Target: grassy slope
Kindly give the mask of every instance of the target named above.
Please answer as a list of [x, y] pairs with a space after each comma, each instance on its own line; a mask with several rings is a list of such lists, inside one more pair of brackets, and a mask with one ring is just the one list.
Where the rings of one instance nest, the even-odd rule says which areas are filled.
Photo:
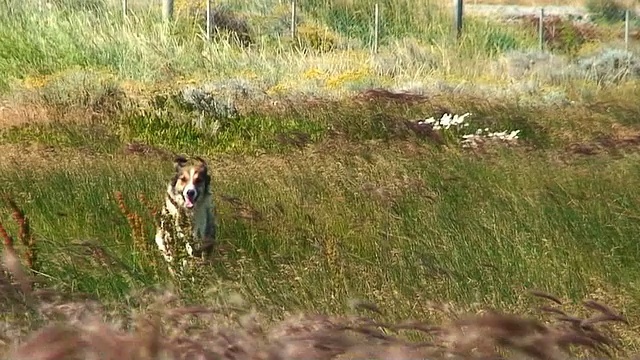
[[[343, 19], [321, 2], [310, 2], [302, 15], [333, 28], [331, 40], [353, 48], [321, 54], [302, 55], [291, 50], [286, 38], [265, 31], [285, 32], [280, 8], [260, 23], [257, 49], [243, 50], [224, 42], [205, 46], [185, 20], [169, 30], [147, 15], [123, 24], [115, 14], [50, 11], [42, 22], [16, 2], [10, 2], [16, 13], [0, 15], [0, 70], [5, 102], [0, 130], [2, 145], [0, 180], [28, 214], [38, 241], [41, 271], [61, 290], [98, 293], [103, 299], [121, 301], [131, 289], [165, 282], [167, 274], [157, 266], [158, 257], [145, 251], [154, 227], [137, 198], [140, 193], [157, 204], [172, 165], [163, 157], [164, 151], [199, 153], [211, 158], [224, 253], [211, 274], [183, 287], [193, 301], [203, 300], [203, 290], [213, 287], [237, 291], [274, 317], [294, 308], [342, 312], [349, 297], [365, 297], [388, 309], [389, 317], [425, 316], [429, 313], [419, 305], [425, 300], [450, 301], [472, 309], [478, 303], [526, 312], [530, 304], [523, 291], [532, 288], [543, 289], [575, 302], [587, 296], [609, 300], [633, 320], [638, 320], [637, 245], [640, 174], [638, 154], [610, 148], [638, 135], [640, 108], [632, 99], [640, 97], [636, 82], [610, 87], [575, 78], [561, 83], [532, 75], [520, 81], [539, 81], [529, 95], [532, 100], [559, 89], [575, 105], [562, 107], [500, 95], [513, 92], [512, 81], [503, 71], [486, 72], [508, 48], [525, 49], [535, 43], [535, 35], [516, 28], [471, 21], [469, 34], [459, 47], [450, 43], [447, 24], [440, 16], [415, 11], [410, 21], [404, 21], [403, 2], [387, 17], [385, 49], [376, 63], [366, 52], [366, 19]], [[488, 150], [474, 155], [454, 148], [439, 147], [407, 130], [402, 121], [443, 113], [473, 113], [472, 128], [521, 129], [527, 147]], [[230, 83], [227, 76], [246, 83], [252, 99], [235, 99], [239, 114], [232, 118], [217, 110], [206, 113], [204, 128], [190, 122], [201, 114], [178, 101], [176, 79], [194, 83]], [[445, 85], [437, 94], [418, 102], [321, 100], [301, 104], [303, 96], [279, 98], [280, 93], [349, 94], [379, 83], [390, 87], [417, 82], [428, 95], [436, 91], [427, 85], [438, 78], [456, 84], [462, 79], [485, 95], [458, 93]], [[128, 205], [146, 219], [144, 240], [135, 237], [119, 209], [113, 192], [121, 190]], [[564, 149], [571, 143], [591, 144], [604, 137], [610, 139], [608, 151], [584, 159]], [[122, 150], [134, 141], [146, 143], [147, 154], [133, 155]], [[302, 134], [310, 144], [302, 150], [281, 139]], [[637, 334], [626, 329], [625, 345], [637, 350]], [[222, 194], [239, 197], [241, 206], [221, 200]], [[262, 9], [247, 5], [243, 13], [256, 16]], [[2, 220], [10, 230], [8, 211]]]

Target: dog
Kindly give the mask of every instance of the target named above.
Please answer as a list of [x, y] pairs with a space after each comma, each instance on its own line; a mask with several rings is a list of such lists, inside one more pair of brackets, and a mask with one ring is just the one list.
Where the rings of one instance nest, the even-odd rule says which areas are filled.
[[172, 274], [176, 274], [174, 267], [180, 264], [184, 267], [188, 258], [204, 258], [210, 256], [216, 241], [217, 227], [214, 214], [215, 206], [211, 192], [211, 178], [208, 172], [207, 162], [199, 157], [194, 157], [195, 162], [191, 162], [182, 156], [177, 156], [174, 161], [175, 173], [166, 188], [165, 203], [161, 211], [155, 239], [157, 245], [164, 258], [169, 264], [169, 269]]

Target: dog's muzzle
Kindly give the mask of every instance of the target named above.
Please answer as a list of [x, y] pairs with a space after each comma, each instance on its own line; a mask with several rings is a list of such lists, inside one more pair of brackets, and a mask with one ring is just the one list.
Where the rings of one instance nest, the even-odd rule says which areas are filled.
[[185, 201], [185, 207], [190, 208], [188, 209], [193, 208], [196, 201], [198, 197], [198, 191], [194, 188], [188, 188], [183, 192], [183, 196]]

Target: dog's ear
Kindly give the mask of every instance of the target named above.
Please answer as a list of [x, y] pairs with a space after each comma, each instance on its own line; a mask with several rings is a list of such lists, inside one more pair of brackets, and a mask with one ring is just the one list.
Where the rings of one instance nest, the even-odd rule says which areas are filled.
[[174, 162], [174, 167], [176, 172], [179, 172], [182, 168], [187, 163], [187, 159], [183, 156], [181, 155], [179, 155], [175, 157]]
[[195, 159], [199, 162], [201, 167], [205, 169], [207, 168], [207, 164], [205, 160], [202, 157], [196, 156], [193, 158]]
[[210, 184], [211, 178], [209, 173], [208, 172], [208, 166], [206, 162], [203, 158], [197, 156], [193, 158], [195, 159], [199, 162], [199, 166], [201, 167], [204, 178], [205, 186], [208, 188]]

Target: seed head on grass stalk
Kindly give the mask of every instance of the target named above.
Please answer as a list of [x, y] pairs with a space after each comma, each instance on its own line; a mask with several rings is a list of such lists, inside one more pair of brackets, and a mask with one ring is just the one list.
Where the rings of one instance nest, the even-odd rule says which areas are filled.
[[[25, 272], [18, 256], [17, 255], [13, 246], [7, 246], [5, 242], [5, 245], [2, 256], [2, 264], [6, 270], [8, 275], [12, 275], [17, 282], [23, 294], [28, 300], [32, 293], [33, 287], [33, 283], [30, 276]], [[0, 224], [0, 232], [6, 233], [3, 228]]]
[[[148, 240], [145, 235], [145, 224], [141, 215], [132, 211], [126, 204], [122, 192], [116, 190], [115, 196], [118, 206], [122, 214], [126, 218], [130, 228], [134, 246], [137, 252], [143, 255], [151, 264], [152, 268], [157, 269], [158, 265], [156, 260], [157, 258], [154, 254], [155, 249]], [[149, 205], [144, 196], [140, 194], [139, 197], [140, 201], [144, 203], [151, 215], [155, 217], [157, 215]]]
[[25, 261], [28, 268], [33, 271], [39, 271], [39, 265], [37, 259], [37, 251], [35, 237], [32, 235], [28, 218], [24, 212], [10, 196], [5, 195], [5, 199], [12, 210], [12, 216], [19, 226], [19, 230], [18, 237], [25, 249], [24, 254]]
[[3, 240], [3, 246], [5, 250], [14, 250], [14, 240], [8, 232], [1, 222], [0, 223], [0, 236], [2, 236]]
[[140, 201], [146, 208], [150, 215], [152, 219], [157, 220], [155, 221], [159, 220], [159, 211], [156, 207], [152, 206], [146, 197], [143, 193], [139, 193], [138, 197]]
[[[7, 231], [3, 224], [0, 221], [0, 236], [2, 236], [3, 240], [3, 253], [6, 254], [15, 254], [14, 244], [14, 240], [11, 236]], [[3, 271], [4, 273], [4, 268]]]
[[126, 205], [122, 192], [118, 191], [115, 194], [116, 199], [120, 210], [127, 220], [129, 224], [131, 230], [131, 234], [133, 239], [135, 248], [142, 251], [147, 251], [146, 241], [144, 238], [144, 231], [141, 219], [139, 215], [129, 209]]

